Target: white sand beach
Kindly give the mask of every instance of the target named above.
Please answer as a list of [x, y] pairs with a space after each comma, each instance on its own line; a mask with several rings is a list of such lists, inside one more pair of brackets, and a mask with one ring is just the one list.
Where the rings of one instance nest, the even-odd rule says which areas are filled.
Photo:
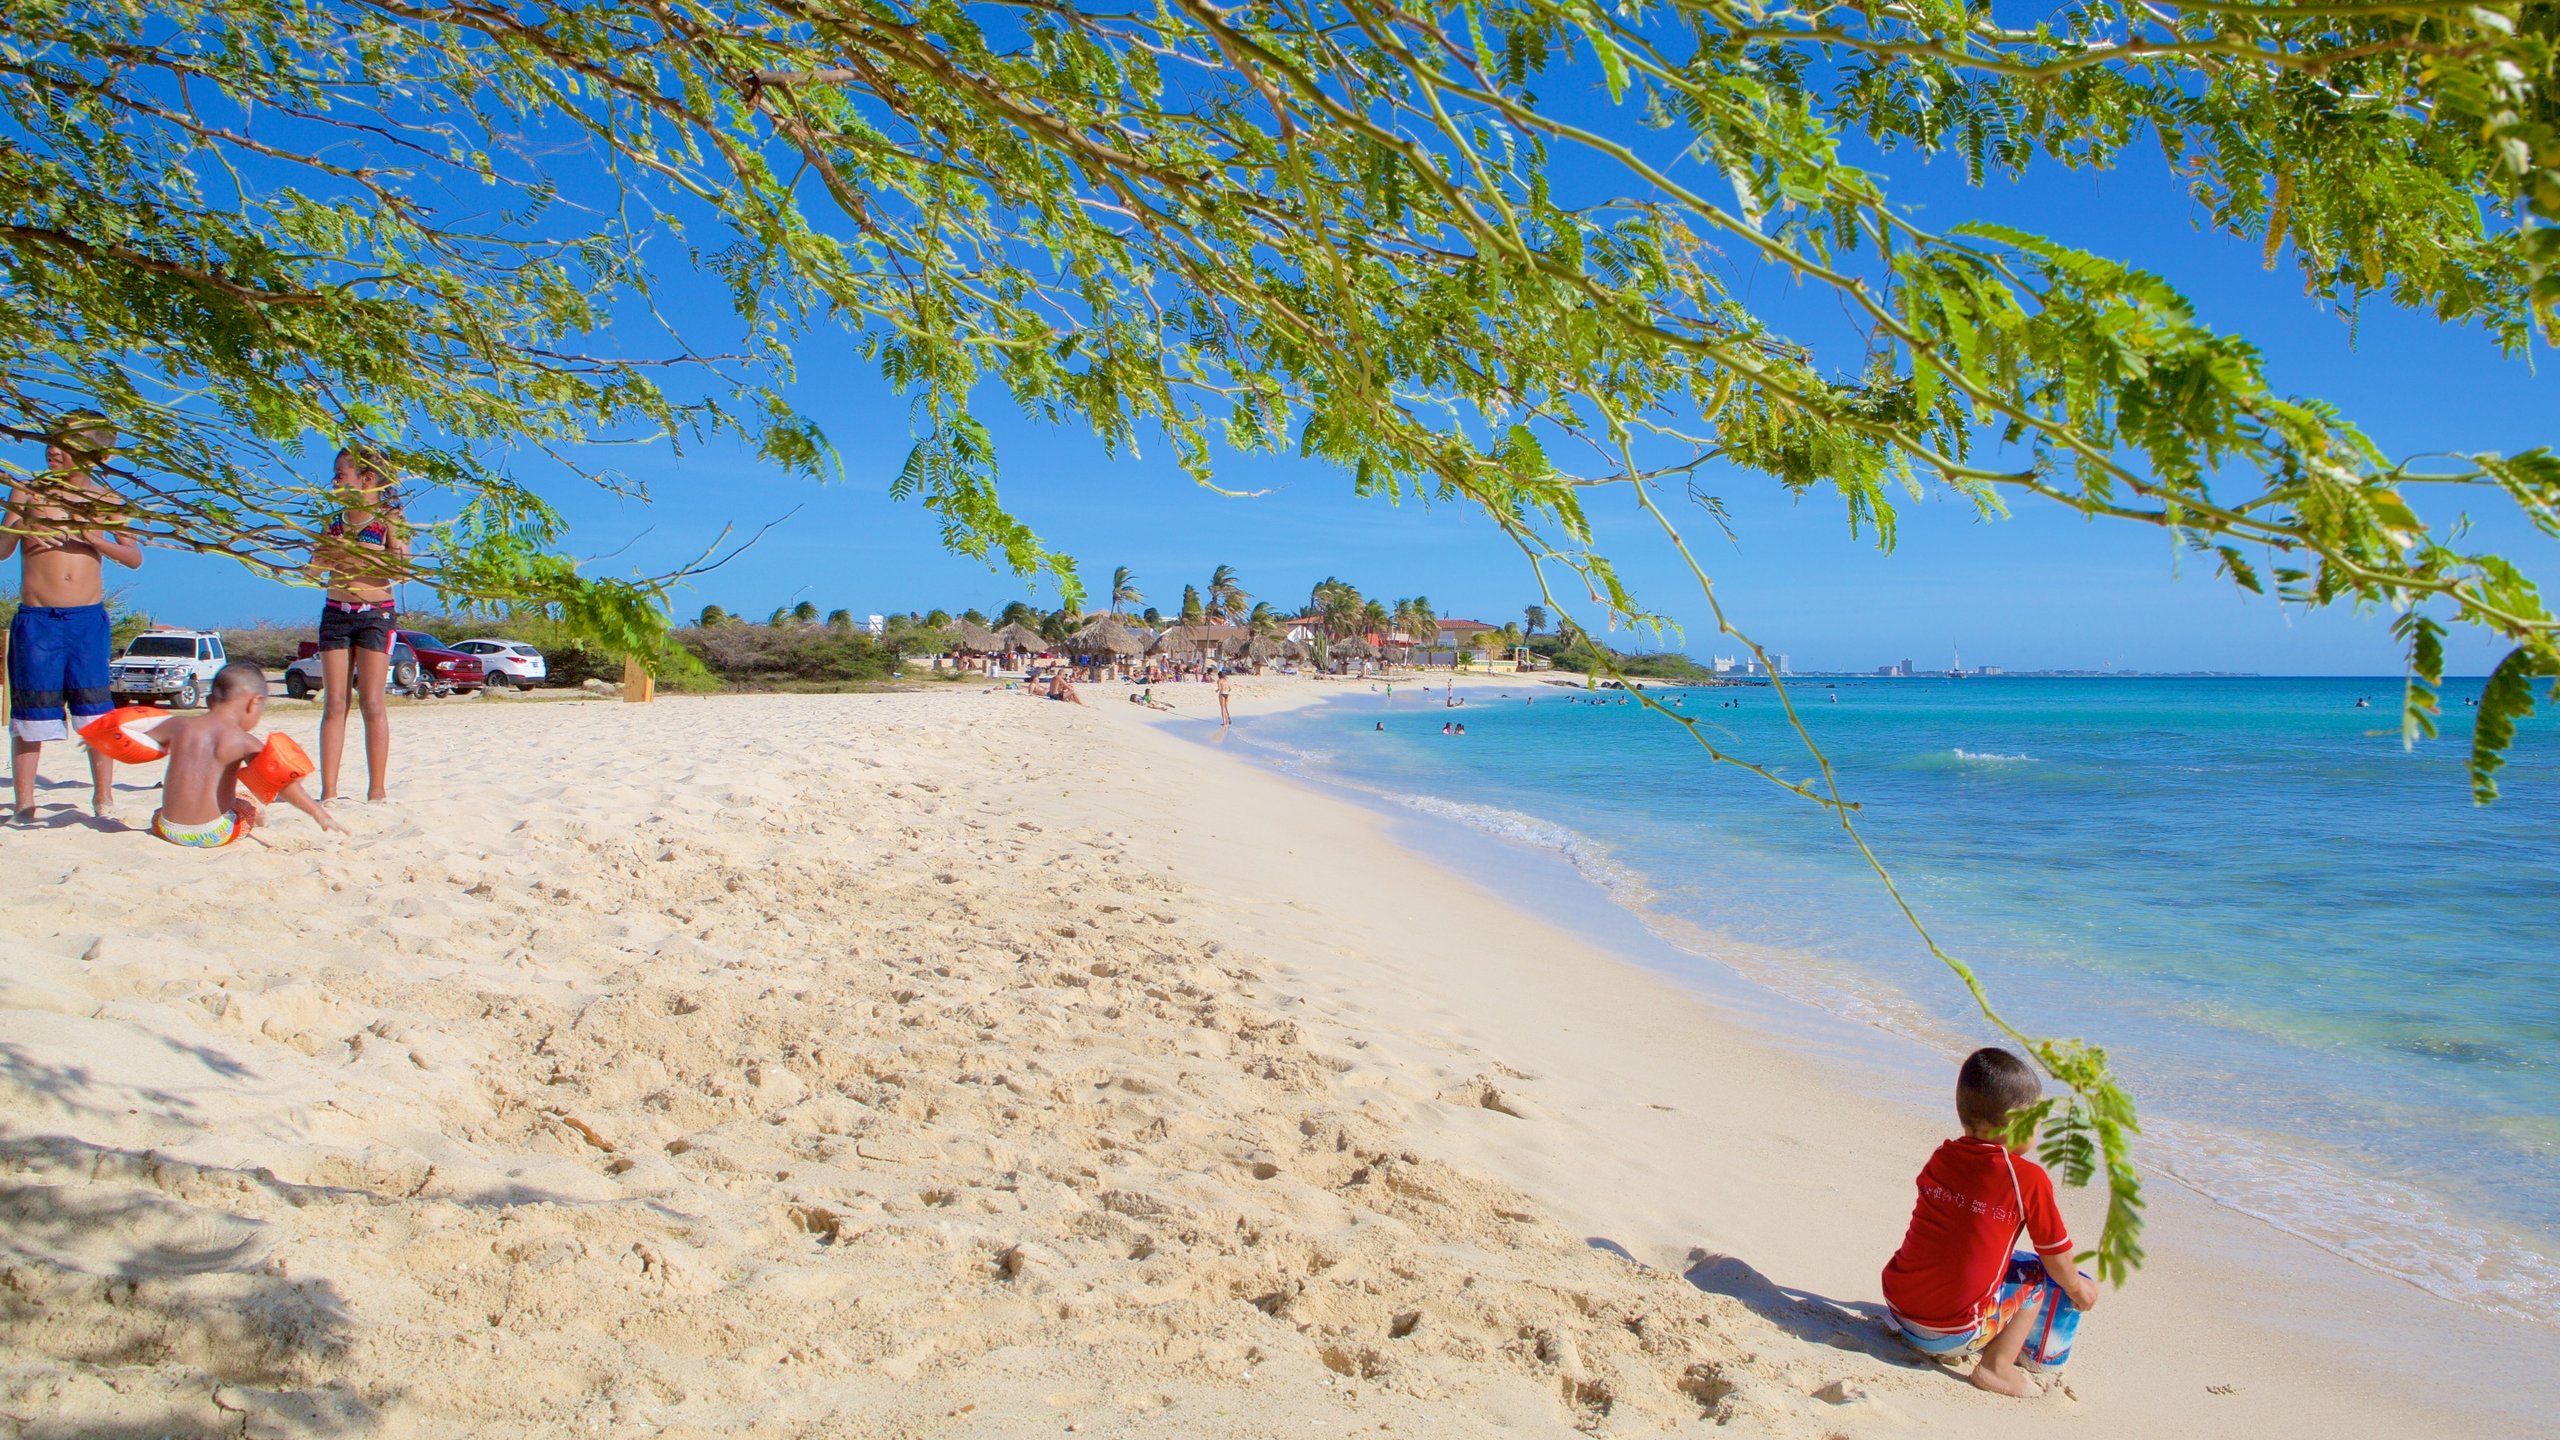
[[[450, 704], [398, 710], [393, 804], [345, 807], [345, 842], [292, 815], [228, 852], [184, 853], [143, 835], [157, 774], [125, 772], [117, 828], [71, 822], [0, 832], [0, 1436], [1453, 1436], [1605, 1434], [2248, 1436], [2511, 1435], [2542, 1431], [2560, 1395], [2560, 1334], [2434, 1299], [2155, 1180], [2149, 1268], [2087, 1318], [2068, 1389], [2025, 1403], [1984, 1396], [1902, 1353], [1877, 1324], [1876, 1274], [1902, 1233], [1913, 1172], [1951, 1125], [1938, 1088], [1892, 1094], [1397, 842], [1379, 814], [1200, 744], [1215, 724], [1208, 687], [1179, 685], [1159, 716], [1102, 687], [1084, 709], [956, 686], [918, 694]], [[1241, 685], [1241, 717], [1329, 692], [1309, 681]], [[58, 746], [45, 767], [51, 806], [83, 795], [78, 756]], [[276, 726], [313, 745], [316, 713], [278, 708]], [[2095, 1196], [2065, 1194], [2074, 1224], [2094, 1230]]]

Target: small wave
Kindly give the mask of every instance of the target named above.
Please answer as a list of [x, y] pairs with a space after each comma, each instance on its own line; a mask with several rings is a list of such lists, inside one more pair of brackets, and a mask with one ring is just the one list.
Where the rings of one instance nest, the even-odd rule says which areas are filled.
[[1953, 753], [1957, 760], [1974, 763], [2032, 763], [2036, 758], [2025, 753], [2009, 754], [1970, 751], [1958, 746]]
[[1586, 878], [1601, 886], [1611, 897], [1631, 907], [1644, 906], [1653, 894], [1630, 869], [1614, 861], [1606, 847], [1567, 827], [1518, 812], [1431, 796], [1372, 788], [1371, 792], [1411, 810], [1459, 823], [1482, 833], [1563, 855]]
[[2437, 1195], [2380, 1176], [2353, 1162], [2328, 1163], [2307, 1150], [2298, 1136], [2285, 1143], [2262, 1143], [2230, 1130], [2153, 1120], [2144, 1127], [2158, 1144], [2154, 1162], [2160, 1169], [2216, 1202], [2368, 1269], [2395, 1276], [2439, 1297], [2548, 1324], [2560, 1319], [2560, 1264], [2530, 1240], [2469, 1223]]

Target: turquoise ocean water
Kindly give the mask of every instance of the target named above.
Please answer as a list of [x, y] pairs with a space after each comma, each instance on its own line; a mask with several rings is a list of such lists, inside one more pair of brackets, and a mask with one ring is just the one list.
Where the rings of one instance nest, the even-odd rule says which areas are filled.
[[[2526, 721], [2497, 806], [2472, 806], [2462, 768], [2477, 682], [2449, 683], [2443, 738], [2405, 753], [2396, 734], [2396, 679], [2021, 679], [1792, 681], [1790, 692], [1863, 813], [1860, 825], [1943, 945], [1974, 962], [2021, 1028], [2106, 1043], [2145, 1108], [2148, 1160], [2221, 1200], [2381, 1270], [2473, 1304], [2560, 1321], [2560, 726], [2549, 714]], [[1285, 768], [1564, 857], [1673, 944], [1810, 1002], [1956, 1049], [1985, 1037], [1955, 982], [1924, 951], [1826, 814], [1758, 779], [1707, 762], [1682, 729], [1631, 705], [1578, 703], [1556, 686], [1484, 691], [1456, 711], [1407, 686], [1392, 698], [1354, 682], [1330, 703], [1240, 726], [1240, 736]], [[1813, 772], [1769, 689], [1671, 690], [1724, 748], [1801, 778]]]

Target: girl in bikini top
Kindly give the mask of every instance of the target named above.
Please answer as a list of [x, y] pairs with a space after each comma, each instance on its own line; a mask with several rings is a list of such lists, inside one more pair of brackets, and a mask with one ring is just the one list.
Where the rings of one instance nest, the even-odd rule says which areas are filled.
[[[357, 543], [383, 549], [389, 548], [390, 534], [389, 527], [378, 519], [359, 529], [356, 533]], [[332, 538], [343, 538], [347, 535], [345, 514], [343, 510], [330, 524], [326, 533]]]

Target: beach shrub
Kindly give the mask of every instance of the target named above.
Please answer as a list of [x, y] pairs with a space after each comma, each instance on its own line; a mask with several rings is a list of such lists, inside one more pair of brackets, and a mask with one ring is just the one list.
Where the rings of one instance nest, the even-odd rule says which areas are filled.
[[303, 645], [317, 640], [317, 623], [292, 624], [271, 620], [262, 620], [245, 627], [225, 628], [220, 631], [227, 653], [232, 660], [256, 663], [275, 675], [299, 657]]

